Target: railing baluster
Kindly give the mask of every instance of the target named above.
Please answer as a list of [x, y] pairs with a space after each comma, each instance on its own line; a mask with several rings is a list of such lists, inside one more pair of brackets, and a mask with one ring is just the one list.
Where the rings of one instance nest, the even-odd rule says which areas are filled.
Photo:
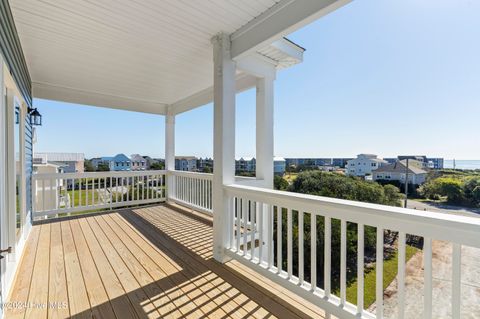
[[46, 195], [45, 184], [45, 180], [42, 180], [42, 211], [45, 211], [45, 202], [46, 198], [45, 193]]
[[236, 230], [236, 234], [237, 242], [236, 240], [237, 253], [241, 252], [240, 251], [240, 244], [241, 222], [241, 199], [240, 197], [236, 197], [236, 207], [237, 205], [236, 213], [237, 217], [236, 220], [236, 224], [237, 228]]
[[383, 285], [383, 263], [384, 241], [384, 231], [382, 227], [377, 227], [376, 232], [376, 318], [383, 318], [383, 290], [384, 292]]
[[346, 222], [345, 220], [341, 220], [341, 241], [340, 264], [340, 293], [341, 305], [345, 306], [346, 302], [346, 243], [347, 245], [346, 238]]
[[357, 233], [358, 233], [357, 254], [357, 315], [361, 317], [363, 313], [364, 297], [364, 224], [358, 224]]
[[250, 226], [251, 224], [250, 235], [250, 257], [251, 261], [254, 257], [255, 251], [255, 243], [256, 223], [256, 202], [252, 201], [250, 201], [250, 211], [251, 221]]
[[229, 205], [228, 222], [228, 240], [229, 244], [228, 245], [228, 249], [232, 250], [235, 245], [234, 241], [235, 223], [235, 198], [230, 196], [228, 200]]
[[452, 247], [452, 318], [457, 319], [461, 318], [461, 299], [462, 301], [461, 294], [461, 245], [453, 242]]
[[110, 185], [109, 192], [110, 204], [110, 208], [112, 207], [113, 193], [113, 178], [114, 177], [110, 176]]
[[398, 239], [398, 282], [397, 280], [398, 286], [398, 318], [403, 319], [405, 316], [405, 278], [406, 246], [406, 234], [403, 232], [399, 232]]
[[282, 271], [282, 208], [279, 206], [277, 206], [277, 270], [280, 275]]
[[303, 212], [299, 210], [298, 213], [298, 248], [299, 246], [298, 253], [299, 281], [300, 285], [302, 285], [304, 281], [304, 214]]
[[242, 198], [242, 204], [243, 224], [243, 247], [242, 252], [244, 256], [247, 254], [247, 240], [248, 230], [247, 232], [248, 227], [247, 222], [248, 224], [248, 201], [246, 198]]
[[72, 180], [72, 190], [71, 192], [72, 196], [71, 201], [71, 205], [69, 205], [73, 208], [75, 208], [75, 180], [74, 178], [70, 179]]
[[143, 176], [142, 174], [142, 176], [138, 176], [136, 180], [136, 184], [135, 184], [137, 192], [137, 200], [140, 200], [140, 181]]
[[424, 319], [432, 319], [432, 294], [433, 290], [432, 281], [432, 239], [424, 236], [424, 247], [423, 251], [424, 259], [424, 315]]
[[268, 261], [268, 269], [271, 269], [273, 265], [274, 254], [273, 253], [273, 248], [274, 243], [273, 238], [273, 226], [274, 228], [273, 219], [273, 205], [268, 204], [266, 205], [267, 213], [267, 221], [268, 225], [267, 230], [267, 245], [268, 253], [267, 251], [268, 257], [267, 255]]
[[82, 200], [82, 195], [83, 191], [82, 186], [82, 178], [79, 178], [78, 182], [79, 184], [79, 188], [78, 186], [79, 192], [79, 205], [77, 206], [84, 206]]
[[258, 238], [259, 242], [258, 257], [258, 263], [260, 263], [261, 264], [263, 260], [264, 248], [263, 249], [264, 244], [263, 239], [264, 241], [264, 209], [265, 205], [263, 203], [259, 202], [257, 203], [258, 221], [258, 230], [259, 234]]
[[[324, 232], [325, 236], [324, 241], [324, 285], [325, 296], [327, 299], [330, 297], [331, 289], [331, 217], [325, 217], [324, 220], [325, 231]], [[330, 316], [328, 313], [325, 318], [329, 318]]]
[[89, 206], [90, 205], [89, 202], [89, 187], [88, 178], [86, 178], [85, 181], [85, 206]]
[[289, 207], [287, 210], [287, 266], [288, 278], [291, 279], [292, 277], [293, 265], [292, 261], [293, 257], [293, 240], [292, 219], [292, 211]]
[[317, 228], [316, 217], [315, 213], [311, 213], [311, 267], [311, 290], [315, 292], [317, 285]]

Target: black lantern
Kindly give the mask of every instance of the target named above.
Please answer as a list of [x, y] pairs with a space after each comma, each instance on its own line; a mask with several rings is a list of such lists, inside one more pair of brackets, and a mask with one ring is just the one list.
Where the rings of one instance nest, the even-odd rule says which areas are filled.
[[31, 124], [34, 126], [41, 126], [42, 124], [42, 115], [38, 112], [37, 108], [29, 108], [28, 110], [29, 112]]

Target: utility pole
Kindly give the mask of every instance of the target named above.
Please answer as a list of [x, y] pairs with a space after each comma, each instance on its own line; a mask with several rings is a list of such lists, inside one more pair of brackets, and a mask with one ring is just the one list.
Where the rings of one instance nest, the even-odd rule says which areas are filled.
[[408, 194], [408, 186], [409, 168], [409, 160], [407, 157], [406, 161], [406, 165], [405, 180], [405, 206], [403, 207], [407, 208]]

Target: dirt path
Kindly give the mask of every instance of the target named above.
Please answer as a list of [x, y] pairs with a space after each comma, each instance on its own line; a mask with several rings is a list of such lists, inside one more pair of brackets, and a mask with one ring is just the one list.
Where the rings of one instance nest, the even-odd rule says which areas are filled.
[[[452, 273], [452, 248], [451, 244], [440, 241], [432, 241], [433, 263], [433, 318], [451, 318], [451, 292], [452, 283], [451, 279]], [[462, 318], [480, 318], [480, 249], [468, 247], [462, 247], [462, 283], [461, 287], [462, 291]], [[406, 271], [406, 311], [405, 318], [413, 319], [423, 317], [423, 291], [424, 285], [423, 254], [420, 250], [407, 264]], [[398, 309], [397, 306], [397, 282], [395, 279], [385, 291], [384, 304], [384, 312], [385, 318], [396, 318]]]

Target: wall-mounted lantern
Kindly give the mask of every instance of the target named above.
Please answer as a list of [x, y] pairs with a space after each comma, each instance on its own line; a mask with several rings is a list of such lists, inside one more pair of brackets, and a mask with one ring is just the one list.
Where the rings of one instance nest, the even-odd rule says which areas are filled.
[[30, 120], [32, 125], [35, 126], [41, 126], [42, 124], [42, 115], [38, 112], [37, 108], [28, 108], [28, 113], [30, 116]]

